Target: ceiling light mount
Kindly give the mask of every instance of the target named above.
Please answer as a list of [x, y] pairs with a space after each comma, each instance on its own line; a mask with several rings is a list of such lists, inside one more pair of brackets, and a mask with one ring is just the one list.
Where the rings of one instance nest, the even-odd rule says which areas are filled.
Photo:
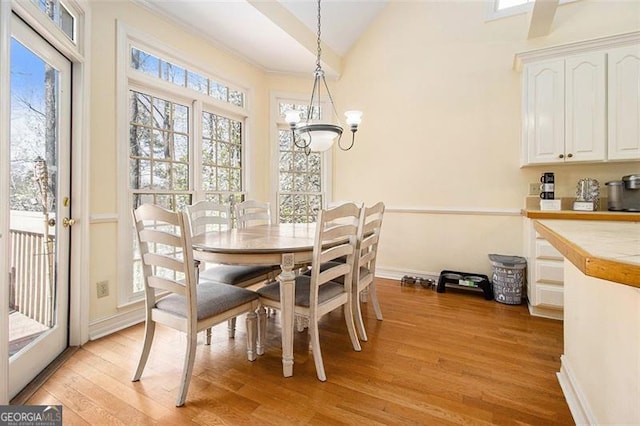
[[[317, 45], [316, 68], [314, 72], [314, 82], [309, 104], [306, 110], [305, 120], [301, 121], [301, 112], [296, 110], [289, 110], [285, 112], [285, 120], [289, 124], [295, 146], [304, 150], [308, 154], [312, 151], [325, 151], [331, 148], [336, 138], [338, 138], [338, 146], [345, 151], [353, 147], [355, 140], [355, 134], [361, 121], [362, 111], [347, 111], [345, 115], [347, 124], [352, 134], [351, 144], [346, 147], [341, 146], [341, 141], [343, 130], [340, 123], [333, 99], [329, 90], [321, 64], [321, 0], [317, 0]], [[322, 116], [320, 104], [321, 100], [320, 92], [323, 86], [325, 90], [335, 119], [338, 124], [323, 123], [319, 120]]]

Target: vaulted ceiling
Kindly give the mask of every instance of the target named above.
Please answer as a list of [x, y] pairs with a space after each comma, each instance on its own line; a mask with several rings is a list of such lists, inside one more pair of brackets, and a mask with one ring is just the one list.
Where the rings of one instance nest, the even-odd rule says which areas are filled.
[[[173, 21], [224, 49], [234, 53], [268, 72], [309, 75], [314, 71], [316, 58], [317, 2], [313, 0], [149, 0], [135, 0], [138, 4]], [[328, 75], [340, 75], [342, 66], [342, 58], [387, 4], [388, 0], [323, 0], [321, 4], [321, 30], [323, 67]]]
[[[318, 6], [316, 0], [132, 0], [144, 7], [173, 21], [185, 29], [208, 40], [220, 48], [230, 51], [267, 72], [288, 74], [311, 75], [315, 67], [317, 47], [317, 18]], [[329, 77], [339, 76], [342, 71], [342, 59], [390, 0], [321, 0], [321, 28], [323, 68]], [[529, 15], [529, 38], [544, 36], [550, 32], [559, 0], [536, 0]]]

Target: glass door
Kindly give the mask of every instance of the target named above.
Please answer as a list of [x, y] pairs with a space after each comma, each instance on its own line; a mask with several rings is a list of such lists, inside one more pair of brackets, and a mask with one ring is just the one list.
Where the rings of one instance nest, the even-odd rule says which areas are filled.
[[70, 140], [71, 62], [14, 15], [11, 22], [10, 68], [11, 112], [9, 215], [10, 244], [9, 259], [9, 395], [11, 399], [68, 346], [69, 252], [70, 226], [74, 221], [69, 219], [71, 210], [70, 189]]

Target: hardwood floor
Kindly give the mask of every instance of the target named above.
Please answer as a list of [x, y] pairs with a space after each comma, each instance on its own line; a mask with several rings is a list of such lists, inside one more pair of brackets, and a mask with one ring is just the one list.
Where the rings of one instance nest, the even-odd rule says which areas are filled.
[[307, 332], [296, 333], [294, 377], [282, 378], [278, 314], [269, 318], [268, 346], [265, 354], [252, 363], [246, 360], [244, 321], [239, 321], [235, 340], [228, 339], [226, 325], [215, 327], [211, 346], [203, 345], [204, 335], [200, 339], [193, 376], [185, 407], [174, 406], [186, 341], [181, 334], [159, 326], [149, 360], [140, 382], [132, 383], [130, 379], [137, 363], [143, 331], [141, 324], [84, 345], [30, 398], [29, 404], [62, 404], [64, 424], [203, 424], [404, 424], [508, 424], [561, 425], [574, 424], [556, 377], [563, 348], [562, 322], [530, 316], [525, 305], [513, 306], [485, 300], [481, 295], [451, 290], [441, 294], [429, 289], [400, 286], [399, 281], [376, 279], [384, 321], [376, 321], [372, 306], [363, 309], [369, 341], [362, 344], [362, 353], [353, 351], [340, 310], [323, 318], [320, 334], [327, 379], [324, 383], [317, 380], [312, 356], [308, 351]]

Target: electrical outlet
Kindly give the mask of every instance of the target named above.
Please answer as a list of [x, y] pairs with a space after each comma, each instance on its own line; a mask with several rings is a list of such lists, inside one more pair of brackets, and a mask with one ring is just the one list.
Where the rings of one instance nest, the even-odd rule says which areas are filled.
[[105, 297], [109, 295], [109, 285], [108, 281], [104, 280], [96, 283], [97, 291], [97, 298], [101, 298]]
[[529, 195], [535, 196], [540, 195], [540, 183], [536, 183], [530, 183], [529, 186]]

